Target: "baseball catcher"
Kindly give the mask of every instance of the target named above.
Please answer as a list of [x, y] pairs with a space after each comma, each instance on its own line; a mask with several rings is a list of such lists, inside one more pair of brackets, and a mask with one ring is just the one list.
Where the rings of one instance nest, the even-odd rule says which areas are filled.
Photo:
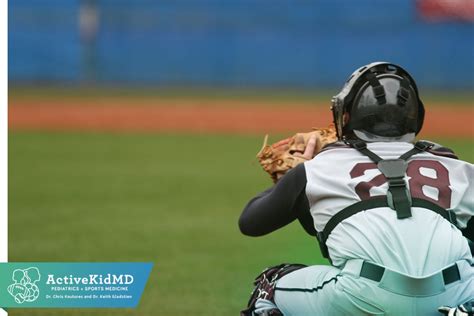
[[474, 261], [470, 242], [474, 237], [474, 166], [467, 162], [459, 160], [451, 150], [429, 141], [414, 141], [422, 128], [425, 111], [414, 79], [400, 66], [384, 62], [376, 62], [357, 69], [350, 77], [340, 92], [331, 100], [334, 126], [297, 135], [271, 145], [265, 144], [257, 156], [265, 171], [269, 173], [275, 184], [249, 201], [239, 218], [239, 227], [243, 234], [250, 236], [261, 236], [274, 231], [298, 219], [305, 231], [317, 238], [322, 254], [330, 260], [331, 266], [306, 266], [298, 264], [283, 264], [265, 269], [254, 281], [255, 288], [242, 315], [439, 315], [473, 315], [474, 303]]

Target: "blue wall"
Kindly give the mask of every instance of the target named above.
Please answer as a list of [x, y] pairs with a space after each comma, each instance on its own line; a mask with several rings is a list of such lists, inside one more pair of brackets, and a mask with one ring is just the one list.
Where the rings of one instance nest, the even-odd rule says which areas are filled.
[[269, 86], [324, 87], [340, 86], [356, 67], [375, 60], [388, 60], [402, 65], [412, 73], [422, 87], [474, 89], [474, 23], [454, 22], [435, 23], [423, 21], [418, 15], [414, 0], [320, 0], [316, 1], [276, 0], [173, 0], [162, 1], [142, 0], [97, 0], [100, 16], [100, 25], [95, 46], [80, 41], [78, 22], [79, 0], [60, 0], [52, 1], [15, 0], [9, 2], [9, 75], [11, 80], [61, 80], [78, 81], [92, 79], [101, 82], [147, 83], [173, 85]]
[[14, 0], [9, 2], [9, 37], [8, 41], [9, 47], [9, 78], [15, 80], [77, 80], [81, 70], [80, 57], [80, 44], [77, 23], [78, 1], [62, 0], [48, 0], [36, 1]]

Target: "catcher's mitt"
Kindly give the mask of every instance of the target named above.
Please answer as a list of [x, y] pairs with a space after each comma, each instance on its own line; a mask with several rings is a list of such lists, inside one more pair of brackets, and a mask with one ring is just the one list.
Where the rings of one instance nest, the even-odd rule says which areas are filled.
[[273, 182], [277, 182], [287, 171], [301, 163], [312, 158], [327, 144], [337, 141], [335, 128], [332, 125], [327, 128], [313, 128], [313, 131], [305, 133], [298, 133], [291, 137], [282, 140], [271, 145], [267, 145], [268, 135], [265, 136], [263, 147], [257, 154], [257, 159], [263, 168], [271, 177]]

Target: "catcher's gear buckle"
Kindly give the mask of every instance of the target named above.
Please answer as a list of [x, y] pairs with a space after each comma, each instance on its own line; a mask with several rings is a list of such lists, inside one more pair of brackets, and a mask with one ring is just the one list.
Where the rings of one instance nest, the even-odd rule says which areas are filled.
[[396, 179], [401, 178], [402, 178], [402, 180], [405, 175], [407, 167], [407, 162], [402, 159], [386, 159], [379, 162], [378, 163], [378, 168], [388, 179], [392, 178]]
[[387, 202], [390, 208], [397, 211], [398, 218], [405, 218], [411, 216], [411, 212], [404, 209], [399, 209], [400, 203], [407, 203], [409, 208], [412, 204], [411, 195], [404, 179], [408, 165], [406, 161], [402, 159], [386, 159], [378, 162], [377, 167], [387, 179], [389, 184], [389, 189], [387, 192]]

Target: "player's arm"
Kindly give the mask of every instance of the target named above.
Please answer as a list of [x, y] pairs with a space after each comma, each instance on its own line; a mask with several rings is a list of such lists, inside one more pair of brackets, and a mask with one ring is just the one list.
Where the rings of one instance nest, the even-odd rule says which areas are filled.
[[466, 228], [462, 230], [463, 235], [465, 236], [468, 241], [469, 246], [474, 257], [474, 217], [470, 217], [472, 218], [468, 221], [467, 226]]
[[261, 193], [248, 202], [241, 215], [239, 221], [239, 228], [243, 234], [251, 236], [259, 236], [267, 234], [280, 228], [290, 223], [298, 218], [306, 231], [311, 234], [315, 234], [311, 216], [309, 212], [309, 204], [305, 194], [306, 180], [306, 174], [304, 164], [300, 164], [291, 170], [272, 187]]
[[467, 238], [472, 241], [474, 241], [474, 217], [470, 217], [472, 218], [468, 221], [467, 226], [464, 230], [462, 230], [463, 235]]

